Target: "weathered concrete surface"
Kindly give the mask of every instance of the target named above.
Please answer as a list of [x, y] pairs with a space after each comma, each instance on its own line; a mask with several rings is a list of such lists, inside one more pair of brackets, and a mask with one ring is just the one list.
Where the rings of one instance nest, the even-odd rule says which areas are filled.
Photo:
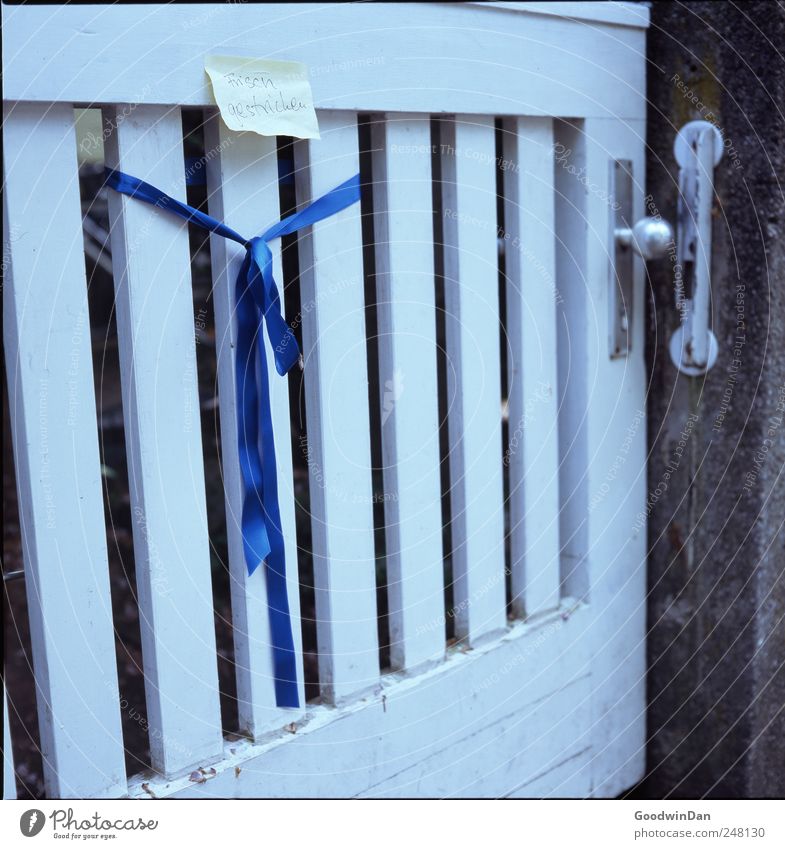
[[691, 118], [711, 119], [726, 136], [726, 153], [717, 170], [713, 262], [713, 326], [720, 345], [720, 358], [705, 380], [680, 377], [670, 362], [666, 344], [678, 324], [671, 263], [650, 264], [647, 355], [651, 376], [649, 432], [650, 549], [649, 652], [649, 770], [639, 793], [652, 797], [785, 797], [785, 482], [785, 39], [785, 6], [775, 3], [653, 3], [649, 39], [648, 188], [660, 213], [675, 224], [677, 170], [671, 149], [675, 131]]

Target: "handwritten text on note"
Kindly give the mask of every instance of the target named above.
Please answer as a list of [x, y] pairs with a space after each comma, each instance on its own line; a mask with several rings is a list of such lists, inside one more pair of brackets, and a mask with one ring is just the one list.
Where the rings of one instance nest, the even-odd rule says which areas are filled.
[[320, 137], [306, 66], [301, 63], [227, 56], [206, 56], [205, 69], [211, 81], [215, 98], [225, 123], [231, 130], [252, 131], [266, 136], [283, 135], [304, 139]]

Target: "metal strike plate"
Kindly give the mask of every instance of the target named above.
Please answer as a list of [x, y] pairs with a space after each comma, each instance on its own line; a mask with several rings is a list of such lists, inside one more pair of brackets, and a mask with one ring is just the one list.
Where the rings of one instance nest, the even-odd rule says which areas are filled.
[[672, 226], [660, 216], [642, 218], [633, 224], [633, 188], [631, 159], [619, 159], [610, 162], [609, 191], [611, 213], [610, 278], [609, 294], [610, 316], [610, 358], [626, 357], [632, 346], [633, 298], [635, 263], [634, 256], [638, 255], [647, 261], [661, 259], [673, 248], [674, 235]]
[[631, 245], [618, 238], [616, 234], [623, 230], [631, 230], [633, 226], [633, 201], [632, 162], [629, 158], [610, 161], [609, 189], [611, 222], [609, 253], [610, 260], [609, 289], [609, 350], [611, 359], [627, 356], [632, 346], [633, 287], [634, 283], [634, 251]]

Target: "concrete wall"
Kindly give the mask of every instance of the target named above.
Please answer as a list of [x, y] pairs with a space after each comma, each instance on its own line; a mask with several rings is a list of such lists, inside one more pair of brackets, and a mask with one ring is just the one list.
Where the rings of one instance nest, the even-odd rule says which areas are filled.
[[785, 482], [785, 56], [785, 7], [780, 2], [653, 3], [649, 42], [648, 189], [658, 210], [675, 225], [677, 170], [672, 151], [674, 132], [690, 119], [712, 120], [726, 136], [726, 153], [718, 168], [713, 240], [713, 328], [719, 342], [719, 360], [704, 380], [681, 377], [670, 363], [666, 344], [678, 324], [671, 262], [650, 263], [647, 356], [651, 377], [649, 432], [650, 548], [649, 645], [649, 773], [640, 793], [654, 797], [785, 797]]

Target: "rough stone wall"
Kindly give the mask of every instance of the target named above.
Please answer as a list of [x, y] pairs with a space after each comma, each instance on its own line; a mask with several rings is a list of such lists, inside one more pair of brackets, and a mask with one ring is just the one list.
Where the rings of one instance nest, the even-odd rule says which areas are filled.
[[649, 729], [648, 774], [640, 792], [652, 797], [785, 797], [785, 351], [785, 4], [770, 2], [654, 2], [648, 44], [648, 190], [658, 211], [675, 225], [678, 171], [672, 152], [674, 133], [687, 121], [701, 117], [719, 126], [727, 148], [715, 174], [718, 197], [714, 211], [712, 289], [713, 328], [719, 343], [719, 360], [704, 380], [680, 376], [671, 363], [666, 344], [679, 323], [670, 261], [649, 264], [647, 361], [651, 377], [649, 404], [649, 492], [660, 490], [649, 515]]

